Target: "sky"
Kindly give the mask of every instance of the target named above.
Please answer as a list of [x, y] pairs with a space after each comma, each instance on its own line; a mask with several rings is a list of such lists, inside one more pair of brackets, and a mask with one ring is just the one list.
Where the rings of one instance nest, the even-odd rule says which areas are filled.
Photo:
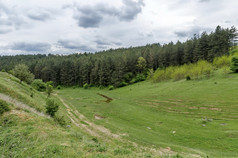
[[0, 55], [33, 54], [65, 54], [89, 52], [96, 52], [113, 48], [132, 47], [155, 43], [165, 44], [171, 42], [184, 41], [190, 38], [195, 34], [205, 31], [210, 32], [214, 30], [217, 25], [224, 27], [238, 26], [238, 0], [0, 0]]

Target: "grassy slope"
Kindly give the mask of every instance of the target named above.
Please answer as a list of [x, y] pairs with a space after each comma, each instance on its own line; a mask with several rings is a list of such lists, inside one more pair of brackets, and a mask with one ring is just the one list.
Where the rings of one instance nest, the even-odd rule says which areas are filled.
[[[144, 157], [155, 154], [151, 151], [138, 149], [129, 142], [111, 139], [103, 137], [101, 138], [96, 138], [90, 135], [70, 122], [66, 114], [67, 114], [66, 109], [57, 98], [53, 97], [60, 105], [60, 109], [57, 115], [64, 116], [67, 123], [71, 127], [62, 127], [53, 120], [39, 116], [23, 109], [17, 108], [11, 105], [11, 111], [0, 115], [0, 157], [40, 157], [105, 157]], [[20, 84], [19, 80], [12, 76], [6, 73], [0, 72], [0, 93], [8, 95], [28, 105], [41, 111], [45, 112], [46, 93], [40, 93], [34, 90], [29, 86], [25, 84]], [[29, 97], [33, 92], [35, 97]]]
[[[205, 79], [188, 81], [183, 80], [175, 82], [169, 81], [153, 84], [147, 81], [111, 91], [105, 90], [101, 90], [94, 88], [87, 90], [80, 88], [75, 89], [67, 88], [58, 91], [59, 95], [68, 103], [76, 107], [82, 113], [90, 119], [110, 129], [116, 133], [124, 133], [128, 134], [127, 138], [140, 144], [159, 147], [169, 147], [176, 151], [183, 152], [197, 153], [204, 155], [226, 157], [238, 157], [238, 126], [237, 122], [238, 104], [237, 96], [238, 92], [238, 74], [230, 74], [226, 77], [217, 75], [209, 79]], [[96, 93], [101, 93], [112, 98], [113, 102], [106, 103], [104, 98]], [[95, 114], [105, 118], [100, 120], [95, 120]]]

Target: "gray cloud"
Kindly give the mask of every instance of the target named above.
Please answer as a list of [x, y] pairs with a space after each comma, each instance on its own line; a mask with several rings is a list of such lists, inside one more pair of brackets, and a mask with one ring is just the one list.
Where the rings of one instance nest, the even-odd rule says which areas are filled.
[[225, 23], [231, 23], [231, 21], [230, 20], [226, 20]]
[[211, 0], [199, 0], [199, 2], [209, 2]]
[[47, 10], [42, 8], [37, 8], [39, 9], [32, 9], [28, 11], [27, 16], [29, 18], [33, 20], [44, 21], [45, 21], [51, 18], [51, 14], [50, 11]]
[[8, 33], [12, 31], [11, 29], [0, 29], [0, 34], [4, 34]]
[[99, 25], [105, 17], [106, 16], [111, 16], [116, 17], [120, 20], [129, 22], [130, 21], [134, 20], [137, 15], [141, 12], [142, 12], [142, 8], [144, 5], [143, 0], [139, 0], [138, 2], [131, 0], [123, 0], [123, 6], [120, 8], [115, 8], [103, 3], [97, 4], [93, 6], [79, 6], [76, 4], [73, 6], [66, 5], [61, 8], [72, 8], [76, 7], [75, 12], [73, 17], [76, 21], [77, 19], [78, 26], [86, 28], [92, 28], [99, 27]]
[[96, 43], [97, 47], [99, 50], [102, 49], [108, 49], [113, 46], [120, 46], [123, 44], [121, 42], [117, 41], [109, 41], [104, 38], [103, 38], [99, 36], [95, 37], [97, 38], [94, 42]]
[[50, 44], [46, 43], [32, 43], [20, 42], [16, 42], [18, 43], [14, 43], [8, 47], [11, 48], [9, 49], [22, 51], [33, 52], [41, 52], [45, 51], [46, 52], [50, 50], [51, 46]]
[[134, 19], [142, 10], [142, 8], [145, 4], [144, 5], [143, 0], [140, 0], [137, 2], [130, 0], [123, 0], [124, 5], [121, 10], [121, 14], [120, 12], [119, 17], [122, 20], [126, 21], [130, 21]]
[[95, 50], [89, 46], [88, 46], [84, 44], [79, 43], [81, 42], [70, 40], [59, 40], [58, 43], [58, 45], [62, 47], [67, 49], [71, 49], [76, 51], [77, 49], [77, 51], [86, 52], [94, 52]]
[[197, 35], [204, 31], [205, 31], [209, 32], [213, 30], [213, 28], [203, 27], [198, 26], [194, 26], [186, 30], [175, 31], [174, 34], [178, 37], [183, 38], [187, 38], [185, 37], [189, 38], [193, 37], [196, 33]]
[[92, 28], [99, 27], [100, 22], [104, 19], [103, 18], [102, 16], [97, 14], [92, 14], [93, 13], [86, 15], [87, 14], [79, 15], [75, 15], [74, 17], [77, 21], [78, 22], [78, 26], [80, 26], [86, 28], [90, 28], [90, 27]]
[[21, 15], [20, 15], [15, 12], [15, 8], [10, 8], [8, 7], [0, 0], [0, 25], [11, 27], [15, 27], [17, 30], [20, 26], [21, 25], [25, 23]]

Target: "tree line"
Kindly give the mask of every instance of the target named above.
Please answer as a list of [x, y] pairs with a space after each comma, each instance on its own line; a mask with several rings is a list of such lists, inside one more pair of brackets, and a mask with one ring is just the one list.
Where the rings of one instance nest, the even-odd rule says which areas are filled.
[[33, 55], [0, 56], [0, 69], [7, 71], [12, 70], [16, 64], [26, 64], [37, 79], [41, 79], [46, 82], [49, 81], [53, 81], [55, 85], [73, 86], [74, 85], [82, 86], [87, 83], [87, 84], [97, 86], [107, 86], [112, 85], [119, 87], [142, 80], [144, 80], [147, 74], [147, 70], [155, 70], [159, 68], [165, 68], [169, 66], [175, 66], [182, 65], [186, 63], [193, 63], [202, 60], [212, 61], [216, 57], [228, 54], [230, 49], [235, 43], [237, 36], [237, 31], [235, 27], [228, 28], [224, 28], [217, 26], [216, 30], [208, 34], [205, 32], [199, 35], [195, 35], [190, 39], [184, 42], [179, 41], [175, 43], [171, 42], [167, 44], [162, 45], [158, 43], [153, 44], [149, 44], [145, 46], [125, 48], [114, 49], [93, 53], [76, 54], [66, 55], [39, 55], [41, 54]]

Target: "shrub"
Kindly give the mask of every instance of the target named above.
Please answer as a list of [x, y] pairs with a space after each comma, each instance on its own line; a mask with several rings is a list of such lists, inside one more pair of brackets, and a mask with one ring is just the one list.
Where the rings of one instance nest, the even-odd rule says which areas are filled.
[[86, 82], [83, 86], [84, 89], [88, 89], [89, 86]]
[[234, 72], [238, 73], [238, 56], [233, 56], [231, 62], [231, 68], [230, 69]]
[[146, 78], [144, 74], [137, 74], [135, 78], [132, 79], [130, 83], [136, 83], [140, 81], [144, 81]]
[[229, 67], [231, 64], [231, 57], [229, 56], [222, 56], [220, 57], [216, 57], [213, 61], [213, 65], [217, 68], [221, 68], [227, 66]]
[[31, 86], [38, 91], [41, 91], [42, 92], [46, 90], [46, 84], [40, 79], [36, 79], [32, 82]]
[[105, 87], [101, 85], [100, 84], [99, 89], [103, 89]]
[[58, 84], [57, 89], [60, 90], [61, 88], [60, 84], [59, 86]]
[[63, 127], [66, 126], [66, 122], [64, 118], [64, 116], [59, 117], [61, 116], [55, 116], [54, 119], [59, 125]]
[[147, 78], [152, 78], [154, 74], [154, 70], [153, 69], [149, 69], [147, 73]]
[[50, 96], [53, 91], [53, 86], [51, 85], [47, 85], [46, 90], [46, 92], [48, 96], [49, 98]]
[[1, 72], [6, 72], [5, 69], [2, 69]]
[[129, 72], [125, 74], [124, 77], [125, 82], [130, 82], [131, 81], [133, 77], [133, 73], [131, 72]]
[[110, 85], [108, 89], [111, 90], [115, 89], [114, 88], [114, 86]]
[[49, 98], [50, 96], [53, 91], [53, 81], [48, 81], [46, 84], [46, 92], [48, 96]]
[[191, 78], [188, 74], [186, 77], [187, 82], [188, 81], [192, 79]]
[[52, 117], [54, 117], [56, 112], [58, 111], [59, 107], [59, 105], [52, 99], [48, 99], [46, 102], [46, 111], [47, 109], [46, 113], [48, 114]]
[[5, 112], [6, 112], [10, 110], [8, 103], [4, 101], [0, 100], [0, 115], [4, 113]]
[[124, 81], [123, 81], [117, 86], [119, 87], [123, 87], [128, 85], [129, 84]]

